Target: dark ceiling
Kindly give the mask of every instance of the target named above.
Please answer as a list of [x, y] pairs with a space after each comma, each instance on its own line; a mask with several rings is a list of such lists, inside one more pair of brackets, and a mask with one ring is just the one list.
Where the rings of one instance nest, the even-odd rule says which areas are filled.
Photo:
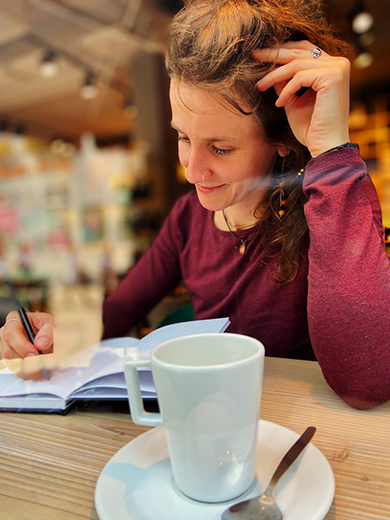
[[[390, 92], [390, 68], [389, 64], [390, 48], [390, 0], [364, 0], [364, 7], [373, 17], [374, 22], [369, 35], [372, 39], [372, 43], [366, 47], [366, 50], [372, 54], [373, 60], [372, 65], [364, 69], [360, 69], [354, 66], [352, 67], [351, 82], [352, 95], [356, 97], [373, 94], [386, 91]], [[350, 44], [350, 53], [349, 57], [352, 62], [358, 53], [358, 39], [351, 29], [351, 25], [349, 15], [359, 1], [355, 0], [324, 0], [324, 5], [329, 19], [334, 26], [340, 36]]]

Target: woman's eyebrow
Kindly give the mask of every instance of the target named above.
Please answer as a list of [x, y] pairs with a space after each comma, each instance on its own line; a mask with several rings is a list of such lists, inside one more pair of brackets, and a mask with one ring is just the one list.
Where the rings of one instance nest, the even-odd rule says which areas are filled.
[[[211, 137], [206, 137], [205, 136], [204, 141], [209, 142], [220, 142], [235, 141], [236, 139], [236, 137], [223, 136], [218, 136], [214, 137], [210, 136]], [[178, 132], [184, 133], [186, 132], [182, 132], [172, 121], [170, 126]]]

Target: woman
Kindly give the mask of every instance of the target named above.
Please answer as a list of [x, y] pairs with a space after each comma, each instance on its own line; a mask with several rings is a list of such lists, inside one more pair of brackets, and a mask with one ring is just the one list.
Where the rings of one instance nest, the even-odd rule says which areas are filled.
[[[230, 316], [230, 331], [254, 336], [264, 343], [267, 355], [318, 360], [328, 384], [349, 404], [366, 409], [390, 399], [390, 354], [385, 337], [385, 319], [389, 312], [390, 286], [389, 260], [384, 247], [378, 199], [356, 146], [349, 143], [348, 123], [349, 101], [349, 61], [341, 56], [344, 48], [319, 15], [317, 2], [262, 0], [191, 1], [174, 19], [167, 66], [171, 81], [172, 126], [178, 131], [179, 158], [196, 190], [180, 199], [173, 208], [154, 244], [103, 306], [104, 337], [123, 335], [183, 278], [192, 295], [195, 319]], [[22, 330], [12, 313], [1, 332], [2, 351], [8, 358], [38, 352], [22, 335]], [[51, 323], [47, 315], [31, 315], [38, 332], [35, 347], [46, 340], [46, 349], [52, 345]]]

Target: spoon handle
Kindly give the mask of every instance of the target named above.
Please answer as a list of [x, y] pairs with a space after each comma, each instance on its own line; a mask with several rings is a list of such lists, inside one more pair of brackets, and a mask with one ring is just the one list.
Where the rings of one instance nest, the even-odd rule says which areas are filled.
[[312, 438], [317, 428], [310, 426], [305, 431], [289, 450], [287, 452], [279, 464], [274, 473], [270, 481], [268, 488], [275, 488], [276, 484], [280, 478], [284, 473], [293, 463], [305, 448]]

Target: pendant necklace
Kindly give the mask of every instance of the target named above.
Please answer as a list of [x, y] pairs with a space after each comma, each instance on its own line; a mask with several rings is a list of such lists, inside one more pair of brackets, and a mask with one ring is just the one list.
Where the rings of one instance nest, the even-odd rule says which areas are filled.
[[232, 229], [224, 210], [222, 210], [223, 215], [227, 226], [230, 233], [237, 239], [241, 242], [239, 249], [240, 254], [242, 255], [245, 253], [246, 249], [246, 244], [250, 242], [260, 234], [261, 228], [260, 223], [257, 224], [258, 228], [255, 233], [251, 236], [247, 238], [242, 238], [237, 235]]

